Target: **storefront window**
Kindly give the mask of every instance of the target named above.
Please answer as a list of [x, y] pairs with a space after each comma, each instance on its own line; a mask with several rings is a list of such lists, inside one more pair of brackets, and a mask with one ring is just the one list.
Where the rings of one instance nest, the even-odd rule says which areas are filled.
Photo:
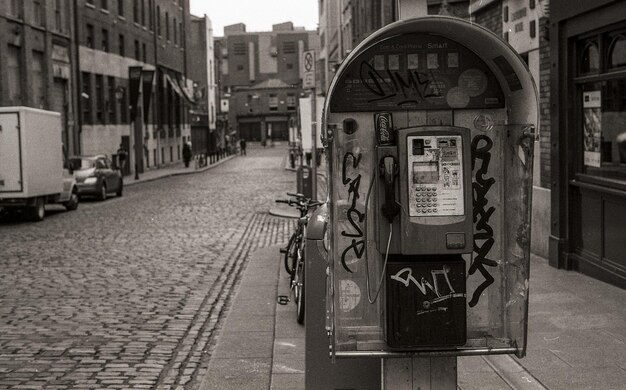
[[595, 41], [587, 42], [583, 50], [580, 72], [584, 74], [585, 73], [590, 73], [599, 71], [600, 67], [600, 57], [599, 52], [598, 45]]
[[583, 114], [583, 173], [608, 179], [617, 180], [626, 184], [626, 78], [593, 83], [588, 83], [583, 86], [583, 102], [582, 106]]
[[626, 36], [620, 34], [614, 38], [611, 44], [610, 52], [609, 57], [609, 64], [610, 68], [617, 68], [621, 67], [626, 66]]
[[[580, 117], [582, 130], [582, 151], [581, 155], [582, 163], [581, 173], [605, 181], [607, 185], [615, 184], [621, 186], [626, 185], [626, 76], [621, 72], [615, 72], [616, 68], [626, 67], [626, 36], [622, 30], [597, 35], [591, 39], [587, 39], [580, 42], [580, 55], [579, 84], [582, 100]], [[597, 49], [604, 46], [602, 51]]]

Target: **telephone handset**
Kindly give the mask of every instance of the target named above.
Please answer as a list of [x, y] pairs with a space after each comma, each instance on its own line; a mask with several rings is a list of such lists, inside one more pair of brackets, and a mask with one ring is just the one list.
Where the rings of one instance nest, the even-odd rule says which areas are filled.
[[390, 224], [393, 223], [394, 218], [400, 213], [400, 206], [397, 204], [395, 186], [395, 180], [398, 175], [398, 166], [394, 157], [392, 156], [386, 156], [381, 159], [380, 166], [380, 173], [384, 180], [383, 181], [385, 188], [385, 202], [382, 207], [382, 213]]

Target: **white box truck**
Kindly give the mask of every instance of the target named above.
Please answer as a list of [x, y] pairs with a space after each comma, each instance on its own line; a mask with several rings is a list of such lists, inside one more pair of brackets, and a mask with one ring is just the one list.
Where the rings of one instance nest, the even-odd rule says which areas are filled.
[[64, 168], [64, 158], [62, 140], [62, 125], [59, 113], [24, 107], [0, 107], [0, 207], [7, 211], [20, 211], [28, 220], [38, 221], [43, 220], [45, 213], [45, 204], [56, 203], [64, 205], [68, 211], [78, 207], [78, 198], [76, 184], [70, 172]]

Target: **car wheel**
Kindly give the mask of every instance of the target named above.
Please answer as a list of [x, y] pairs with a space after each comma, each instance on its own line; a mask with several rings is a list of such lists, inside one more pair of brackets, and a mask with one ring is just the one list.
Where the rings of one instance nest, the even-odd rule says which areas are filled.
[[116, 194], [117, 197], [121, 197], [123, 194], [123, 181], [120, 177], [118, 188]]
[[100, 192], [98, 196], [98, 200], [102, 201], [106, 200], [107, 196], [107, 191], [106, 184], [103, 182], [100, 188]]
[[26, 216], [28, 220], [37, 222], [43, 220], [45, 216], [45, 202], [44, 198], [40, 197], [35, 199], [35, 203], [33, 206], [29, 206], [26, 211]]
[[74, 189], [68, 201], [64, 203], [66, 210], [71, 211], [75, 210], [78, 208], [79, 202], [79, 197], [77, 191]]

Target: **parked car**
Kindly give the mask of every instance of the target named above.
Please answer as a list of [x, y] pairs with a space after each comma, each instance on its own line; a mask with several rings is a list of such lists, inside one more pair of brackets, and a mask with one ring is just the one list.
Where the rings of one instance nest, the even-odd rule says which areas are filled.
[[76, 180], [79, 196], [94, 196], [101, 200], [105, 200], [110, 193], [114, 193], [118, 196], [122, 196], [123, 190], [123, 178], [119, 167], [113, 166], [110, 159], [104, 155], [96, 155], [94, 156], [79, 156], [70, 158], [70, 163]]

